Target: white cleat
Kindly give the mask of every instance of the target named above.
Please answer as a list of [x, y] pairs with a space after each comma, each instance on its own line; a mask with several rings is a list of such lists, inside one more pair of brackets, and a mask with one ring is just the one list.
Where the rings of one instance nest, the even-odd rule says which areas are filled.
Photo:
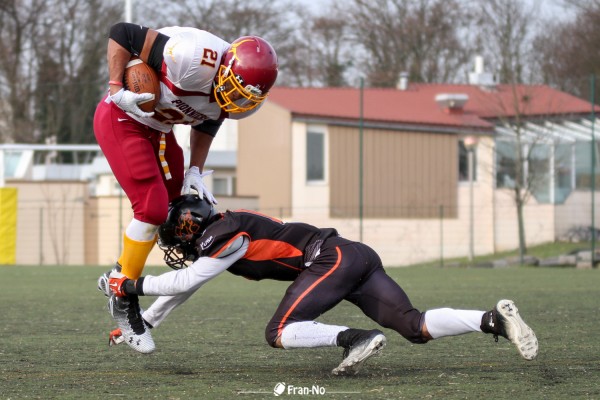
[[109, 275], [111, 271], [108, 271], [100, 276], [98, 279], [97, 284], [98, 290], [103, 293], [106, 297], [110, 297], [111, 293], [109, 286]]
[[535, 359], [538, 353], [538, 341], [534, 332], [523, 320], [520, 316], [517, 308], [513, 301], [509, 300], [502, 300], [497, 303], [496, 308], [498, 316], [498, 320], [500, 327], [504, 334], [502, 335], [515, 344], [522, 357], [527, 360], [531, 360]]
[[125, 297], [116, 297], [113, 293], [109, 298], [108, 307], [110, 314], [116, 322], [120, 330], [125, 343], [135, 350], [141, 353], [152, 353], [155, 349], [155, 345], [150, 332], [150, 328], [143, 319], [141, 315], [142, 311], [139, 305], [138, 296], [134, 295]]
[[378, 330], [372, 330], [370, 331], [365, 331], [365, 333], [356, 339], [355, 342], [345, 349], [344, 354], [344, 358], [340, 364], [331, 371], [335, 375], [355, 375], [359, 370], [363, 363], [369, 358], [379, 353], [386, 346], [386, 338], [382, 332]]
[[[98, 278], [97, 283], [97, 287], [99, 291], [103, 293], [107, 297], [111, 297], [111, 291], [109, 287], [109, 281], [111, 274], [119, 274], [122, 268], [120, 264], [116, 262], [116, 265], [111, 270], [104, 273]], [[115, 275], [112, 276], [115, 277]]]

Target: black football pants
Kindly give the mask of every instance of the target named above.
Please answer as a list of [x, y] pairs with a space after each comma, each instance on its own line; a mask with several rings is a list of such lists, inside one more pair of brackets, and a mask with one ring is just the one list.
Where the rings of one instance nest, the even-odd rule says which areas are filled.
[[423, 313], [413, 307], [408, 297], [402, 288], [385, 273], [379, 256], [367, 245], [338, 237], [334, 237], [326, 240], [321, 247], [320, 253], [311, 266], [302, 272], [288, 288], [274, 315], [266, 327], [266, 339], [272, 347], [286, 325], [296, 322], [315, 320], [343, 300], [349, 301], [356, 305], [369, 317], [383, 327], [395, 330], [412, 343], [423, 343], [421, 329]]

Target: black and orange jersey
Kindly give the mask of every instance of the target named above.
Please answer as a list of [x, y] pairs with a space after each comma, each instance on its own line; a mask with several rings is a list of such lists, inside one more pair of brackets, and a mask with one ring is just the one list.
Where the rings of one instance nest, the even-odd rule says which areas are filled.
[[294, 280], [303, 270], [309, 266], [318, 253], [321, 243], [327, 238], [339, 235], [334, 228], [321, 229], [305, 223], [285, 223], [269, 216], [252, 211], [244, 210], [222, 212], [217, 220], [211, 223], [196, 243], [199, 256], [217, 258], [226, 251], [237, 240], [243, 236], [249, 240], [249, 246], [244, 256], [229, 267], [228, 272], [254, 280], [268, 279], [283, 280]]

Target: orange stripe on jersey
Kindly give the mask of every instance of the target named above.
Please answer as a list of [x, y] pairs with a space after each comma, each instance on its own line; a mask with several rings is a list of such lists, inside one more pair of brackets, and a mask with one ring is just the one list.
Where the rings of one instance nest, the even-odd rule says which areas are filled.
[[303, 271], [303, 269], [301, 268], [295, 267], [277, 260], [271, 260], [274, 262], [283, 266], [287, 268], [293, 269], [299, 271]]
[[257, 240], [252, 240], [249, 245], [245, 258], [249, 260], [256, 261], [272, 260], [282, 258], [288, 258], [301, 256], [304, 254], [300, 250], [290, 244], [285, 242], [267, 239], [259, 239]]
[[316, 281], [303, 292], [296, 300], [285, 314], [283, 318], [278, 327], [278, 337], [281, 335], [283, 327], [285, 323], [289, 316], [303, 299], [305, 297], [318, 285], [324, 280], [332, 274], [339, 266], [341, 262], [341, 252], [339, 248], [340, 247], [336, 247], [336, 251], [338, 255], [337, 261], [333, 267], [324, 275]]
[[[253, 241], [251, 240], [249, 247], [244, 258], [254, 261], [259, 261], [270, 260], [283, 266], [292, 269], [302, 271], [302, 268], [298, 268], [277, 260], [274, 258], [287, 258], [291, 257], [302, 256], [302, 252], [296, 248], [284, 242], [273, 241], [269, 240], [259, 240]], [[249, 234], [245, 232], [240, 232], [227, 242], [210, 257], [216, 258], [232, 244], [236, 240], [241, 236], [245, 236], [249, 237]]]

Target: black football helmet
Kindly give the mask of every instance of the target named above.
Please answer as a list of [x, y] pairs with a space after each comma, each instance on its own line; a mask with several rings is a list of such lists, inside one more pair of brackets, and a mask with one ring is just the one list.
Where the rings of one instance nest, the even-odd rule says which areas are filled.
[[158, 246], [165, 253], [163, 258], [167, 265], [174, 269], [180, 269], [188, 266], [199, 257], [195, 244], [196, 240], [200, 237], [208, 224], [210, 218], [216, 214], [212, 203], [205, 199], [201, 199], [197, 194], [190, 194], [181, 196], [171, 201], [167, 220], [158, 228]]

